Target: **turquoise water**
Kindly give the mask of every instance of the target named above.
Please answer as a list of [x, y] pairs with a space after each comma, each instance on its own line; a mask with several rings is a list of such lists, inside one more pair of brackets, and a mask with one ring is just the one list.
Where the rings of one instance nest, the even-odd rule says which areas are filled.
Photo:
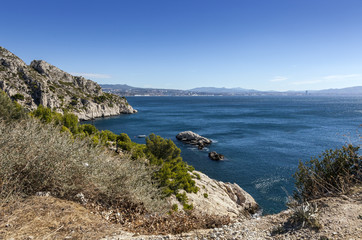
[[[285, 203], [288, 194], [292, 195], [294, 183], [292, 175], [296, 170], [299, 160], [309, 160], [311, 156], [316, 156], [326, 149], [340, 147], [347, 142], [358, 144], [358, 133], [359, 127], [362, 122], [362, 98], [342, 97], [314, 97], [307, 96], [303, 97], [128, 97], [129, 103], [140, 112], [136, 114], [116, 116], [92, 121], [96, 127], [103, 130], [108, 129], [118, 134], [122, 132], [127, 133], [134, 142], [145, 143], [144, 139], [135, 136], [154, 133], [163, 137], [172, 139], [182, 151], [182, 156], [184, 160], [199, 170], [216, 179], [229, 182], [235, 182], [252, 195], [261, 206], [265, 213], [274, 213], [286, 208]], [[200, 151], [193, 147], [177, 141], [175, 137], [177, 132], [190, 130], [215, 141], [208, 148]], [[208, 151], [216, 151], [225, 155], [226, 161], [216, 162], [208, 159]]]

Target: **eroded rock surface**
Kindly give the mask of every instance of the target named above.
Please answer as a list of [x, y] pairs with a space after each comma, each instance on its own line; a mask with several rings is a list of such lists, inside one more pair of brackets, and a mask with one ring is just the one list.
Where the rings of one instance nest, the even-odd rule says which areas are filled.
[[194, 145], [197, 145], [199, 149], [202, 149], [207, 145], [211, 144], [212, 142], [211, 140], [205, 137], [199, 135], [191, 131], [183, 131], [185, 132], [180, 132], [176, 137], [177, 139], [183, 142]]
[[35, 60], [28, 66], [18, 57], [4, 48], [0, 47], [0, 89], [6, 92], [9, 96], [18, 101], [18, 103], [28, 109], [32, 110], [41, 104], [62, 113], [65, 110], [76, 114], [80, 120], [88, 120], [93, 118], [117, 115], [124, 113], [128, 114], [137, 112], [128, 103], [126, 99], [112, 94], [104, 93], [98, 84], [90, 80], [77, 76], [73, 76], [42, 60]]
[[[239, 185], [215, 180], [202, 173], [197, 171], [193, 171], [194, 176], [199, 176], [199, 179], [195, 178], [196, 185], [200, 190], [196, 193], [188, 193], [187, 196], [189, 200], [189, 203], [193, 204], [195, 211], [202, 214], [206, 214], [224, 216], [228, 216], [232, 219], [239, 218], [248, 218], [260, 208], [251, 195], [242, 189]], [[172, 196], [172, 204], [179, 204], [178, 208], [182, 209], [181, 204]]]

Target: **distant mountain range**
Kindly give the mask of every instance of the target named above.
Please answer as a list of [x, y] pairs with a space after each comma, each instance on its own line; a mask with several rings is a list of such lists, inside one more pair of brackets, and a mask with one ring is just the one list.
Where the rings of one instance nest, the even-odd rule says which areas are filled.
[[252, 89], [236, 88], [227, 88], [205, 87], [195, 88], [188, 90], [167, 89], [147, 88], [142, 88], [134, 87], [124, 84], [101, 84], [102, 89], [106, 92], [108, 92], [124, 96], [211, 96], [278, 96], [300, 96], [304, 95], [321, 96], [362, 96], [362, 86], [351, 87], [339, 89], [311, 90], [303, 91], [288, 91], [284, 92], [278, 91], [260, 91]]

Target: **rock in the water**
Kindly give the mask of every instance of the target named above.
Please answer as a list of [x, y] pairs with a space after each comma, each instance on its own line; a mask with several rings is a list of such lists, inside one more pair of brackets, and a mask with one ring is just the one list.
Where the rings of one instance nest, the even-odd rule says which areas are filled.
[[81, 120], [87, 120], [95, 118], [122, 114], [123, 113], [131, 114], [137, 112], [128, 104], [126, 99], [116, 95], [104, 93], [101, 88], [97, 83], [79, 76], [73, 76], [46, 62], [41, 60], [33, 60], [30, 65], [26, 65], [22, 60], [12, 53], [4, 48], [0, 47], [0, 90], [2, 90], [24, 107], [30, 110], [36, 109], [39, 104], [56, 110], [61, 113], [66, 110], [75, 114]]
[[207, 145], [211, 144], [212, 141], [209, 139], [199, 135], [191, 131], [185, 131], [183, 132], [179, 132], [181, 133], [177, 134], [176, 138], [179, 140], [189, 144], [196, 145], [198, 146], [198, 149], [202, 149]]
[[220, 154], [216, 153], [218, 152], [213, 151], [208, 154], [209, 158], [216, 161], [223, 160], [224, 160], [224, 155]]

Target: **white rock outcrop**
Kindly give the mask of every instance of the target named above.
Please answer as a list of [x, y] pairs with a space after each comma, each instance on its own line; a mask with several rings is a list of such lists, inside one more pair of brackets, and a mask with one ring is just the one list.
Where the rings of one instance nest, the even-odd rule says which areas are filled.
[[213, 142], [209, 139], [205, 137], [199, 135], [191, 131], [185, 131], [177, 134], [176, 137], [177, 139], [183, 142], [194, 145], [197, 145], [199, 149], [205, 148], [203, 147], [206, 145], [208, 145], [212, 143]]
[[[188, 200], [194, 207], [194, 211], [201, 214], [206, 214], [224, 216], [228, 216], [232, 219], [239, 218], [247, 218], [258, 211], [259, 207], [253, 197], [241, 188], [239, 185], [215, 180], [202, 173], [197, 171], [193, 171], [194, 175], [199, 175], [201, 179], [194, 179], [199, 190], [197, 193], [187, 193]], [[171, 197], [171, 204], [178, 204], [178, 209], [183, 209], [182, 205], [177, 201], [175, 197]]]

